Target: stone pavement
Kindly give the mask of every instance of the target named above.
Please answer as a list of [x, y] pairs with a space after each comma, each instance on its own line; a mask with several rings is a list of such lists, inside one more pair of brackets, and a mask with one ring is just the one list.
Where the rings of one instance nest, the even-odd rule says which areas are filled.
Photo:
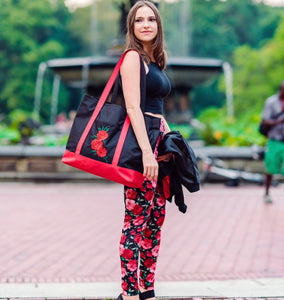
[[[119, 267], [118, 246], [123, 218], [122, 186], [115, 184], [95, 183], [59, 183], [42, 184], [24, 183], [0, 183], [0, 298], [30, 298], [45, 299], [50, 298], [81, 299], [114, 298], [119, 292]], [[167, 214], [162, 235], [162, 242], [157, 273], [157, 294], [161, 297], [181, 297], [185, 298], [196, 297], [235, 298], [246, 297], [271, 298], [284, 297], [284, 185], [272, 188], [273, 204], [269, 205], [262, 203], [263, 187], [249, 185], [231, 188], [220, 185], [204, 185], [199, 192], [191, 194], [185, 191], [186, 202], [189, 206], [186, 214], [181, 214], [173, 203], [167, 205]]]

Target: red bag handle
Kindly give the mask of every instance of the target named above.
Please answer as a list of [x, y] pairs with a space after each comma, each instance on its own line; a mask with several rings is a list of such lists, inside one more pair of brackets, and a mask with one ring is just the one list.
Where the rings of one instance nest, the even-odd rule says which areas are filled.
[[[103, 106], [106, 101], [108, 96], [115, 81], [123, 61], [125, 56], [129, 51], [133, 50], [135, 49], [127, 49], [120, 58], [111, 75], [104, 89], [95, 109], [86, 127], [85, 128], [79, 141], [76, 150], [75, 154], [80, 154], [82, 148], [85, 140], [92, 126]], [[117, 165], [123, 145], [130, 123], [129, 117], [127, 115], [127, 117], [124, 124], [114, 156], [113, 160], [113, 164]], [[124, 140], [122, 140], [122, 139], [124, 135]], [[138, 51], [137, 51], [139, 55], [140, 55]]]

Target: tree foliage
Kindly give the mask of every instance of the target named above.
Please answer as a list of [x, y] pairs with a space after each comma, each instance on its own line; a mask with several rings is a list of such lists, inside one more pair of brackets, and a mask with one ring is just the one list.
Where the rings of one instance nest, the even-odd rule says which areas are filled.
[[[20, 108], [31, 112], [33, 106], [33, 102], [37, 69], [40, 62], [53, 58], [62, 57], [68, 54], [68, 44], [72, 39], [72, 34], [67, 33], [66, 28], [70, 18], [70, 14], [65, 5], [63, 0], [54, 1], [44, 0], [39, 1], [19, 0], [1, 0], [0, 21], [1, 34], [0, 39], [0, 108], [3, 113], [13, 109]], [[43, 95], [47, 98], [47, 92]]]
[[[189, 55], [195, 57], [206, 57], [217, 58], [231, 63], [234, 68], [233, 54], [236, 49], [243, 46], [255, 49], [260, 49], [268, 40], [272, 38], [280, 20], [284, 8], [277, 8], [258, 3], [252, 0], [230, 0], [226, 1], [214, 0], [189, 0], [185, 6], [186, 1], [168, 2], [164, 2], [161, 8], [164, 24], [166, 44], [169, 55], [177, 56], [182, 55]], [[195, 116], [197, 115], [207, 107], [219, 107], [223, 105], [225, 100], [225, 94], [217, 90], [218, 83], [214, 82], [207, 86], [199, 86], [194, 89], [191, 94], [192, 104], [192, 109]], [[187, 36], [182, 35], [181, 28], [185, 22], [187, 26]], [[187, 16], [186, 20], [182, 22], [182, 16]], [[185, 38], [189, 39], [186, 43], [182, 43]], [[184, 8], [188, 10], [187, 13], [183, 13]], [[187, 50], [182, 48], [187, 46]]]
[[261, 112], [265, 99], [273, 94], [277, 93], [278, 87], [283, 79], [284, 57], [283, 49], [284, 43], [284, 15], [275, 33], [274, 38], [269, 41], [260, 49], [256, 49], [246, 46], [239, 47], [235, 52], [233, 58], [233, 62], [235, 67], [234, 74], [234, 96], [235, 100], [236, 116], [239, 116], [248, 110], [252, 110]]
[[246, 45], [240, 47], [236, 49], [233, 56], [234, 74], [234, 95], [235, 115], [233, 119], [228, 119], [224, 111], [224, 107], [220, 109], [212, 109], [204, 110], [200, 116], [200, 120], [206, 125], [206, 129], [201, 132], [201, 136], [206, 140], [208, 144], [233, 145], [243, 145], [262, 144], [266, 141], [258, 132], [258, 127], [260, 122], [264, 101], [270, 96], [277, 93], [280, 84], [283, 80], [284, 58], [284, 54], [281, 50], [284, 46], [284, 14], [273, 38], [267, 41], [259, 50]]
[[[274, 91], [281, 76], [281, 63], [282, 55], [281, 51], [283, 36], [283, 25], [279, 25], [274, 39], [270, 41], [279, 23], [282, 9], [270, 7], [262, 4], [257, 4], [252, 0], [230, 0], [226, 1], [214, 0], [182, 0], [172, 2], [160, 1], [160, 9], [164, 23], [166, 45], [170, 56], [186, 55], [217, 58], [231, 62], [235, 69], [234, 82], [236, 113], [246, 110], [246, 102], [251, 104], [257, 93], [258, 109], [265, 97]], [[32, 112], [34, 99], [35, 83], [38, 66], [40, 62], [55, 58], [91, 55], [105, 55], [115, 42], [117, 38], [121, 38], [119, 21], [121, 4], [129, 4], [127, 0], [113, 0], [109, 1], [97, 0], [95, 10], [90, 7], [80, 8], [71, 13], [66, 7], [63, 0], [43, 0], [39, 1], [23, 0], [0, 0], [0, 113], [7, 113], [16, 108]], [[198, 87], [193, 94], [193, 110], [195, 115], [208, 106], [221, 106], [224, 96], [217, 89], [217, 82], [208, 87]], [[46, 121], [49, 116], [51, 89], [51, 82], [47, 81], [44, 86], [42, 105], [42, 115]], [[59, 105], [59, 110], [68, 111], [72, 100], [72, 94], [64, 89], [62, 84]]]
[[104, 1], [100, 0], [95, 2], [94, 7], [90, 6], [79, 8], [72, 13], [70, 22], [68, 26], [68, 32], [72, 32], [79, 42], [74, 48], [74, 52], [77, 56], [84, 55], [105, 55], [108, 50], [113, 46], [113, 42], [119, 37], [119, 21], [120, 15], [117, 3], [112, 1]]
[[[166, 2], [162, 5], [161, 10], [163, 16], [165, 31], [165, 36], [167, 43], [167, 47], [173, 55], [179, 55], [182, 41], [184, 38], [188, 38], [188, 47], [185, 51], [187, 55], [202, 57], [212, 57], [224, 60], [231, 61], [233, 51], [240, 45], [247, 44], [255, 48], [259, 48], [268, 39], [272, 37], [280, 19], [281, 13], [283, 9], [269, 6], [250, 0], [231, 0], [227, 1], [213, 0], [188, 0], [189, 4], [185, 5], [186, 1]], [[187, 32], [189, 36], [181, 38], [181, 27], [184, 23], [188, 28]], [[184, 8], [188, 10], [187, 13], [183, 13]], [[183, 16], [187, 19], [182, 21]]]

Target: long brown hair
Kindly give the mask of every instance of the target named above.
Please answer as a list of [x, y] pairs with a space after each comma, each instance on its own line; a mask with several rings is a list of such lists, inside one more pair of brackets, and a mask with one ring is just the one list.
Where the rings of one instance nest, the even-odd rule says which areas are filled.
[[138, 9], [144, 6], [151, 8], [154, 13], [156, 19], [157, 25], [157, 35], [152, 44], [153, 50], [153, 55], [155, 60], [158, 64], [161, 70], [165, 69], [166, 65], [166, 53], [164, 49], [164, 39], [163, 28], [160, 14], [158, 10], [155, 5], [151, 2], [146, 0], [141, 0], [136, 3], [130, 10], [128, 14], [127, 21], [126, 49], [134, 49], [138, 51], [142, 56], [145, 61], [149, 64], [151, 61], [151, 59], [147, 53], [143, 50], [143, 46], [141, 42], [137, 39], [134, 33], [134, 25], [136, 14]]

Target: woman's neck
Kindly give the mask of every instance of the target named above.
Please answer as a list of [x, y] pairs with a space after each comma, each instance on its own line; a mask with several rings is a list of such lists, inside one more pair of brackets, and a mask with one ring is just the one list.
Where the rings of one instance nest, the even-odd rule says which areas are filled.
[[151, 45], [149, 44], [145, 44], [147, 45], [143, 45], [143, 49], [147, 54], [150, 58], [152, 62], [153, 60], [154, 62], [154, 58], [152, 44]]

